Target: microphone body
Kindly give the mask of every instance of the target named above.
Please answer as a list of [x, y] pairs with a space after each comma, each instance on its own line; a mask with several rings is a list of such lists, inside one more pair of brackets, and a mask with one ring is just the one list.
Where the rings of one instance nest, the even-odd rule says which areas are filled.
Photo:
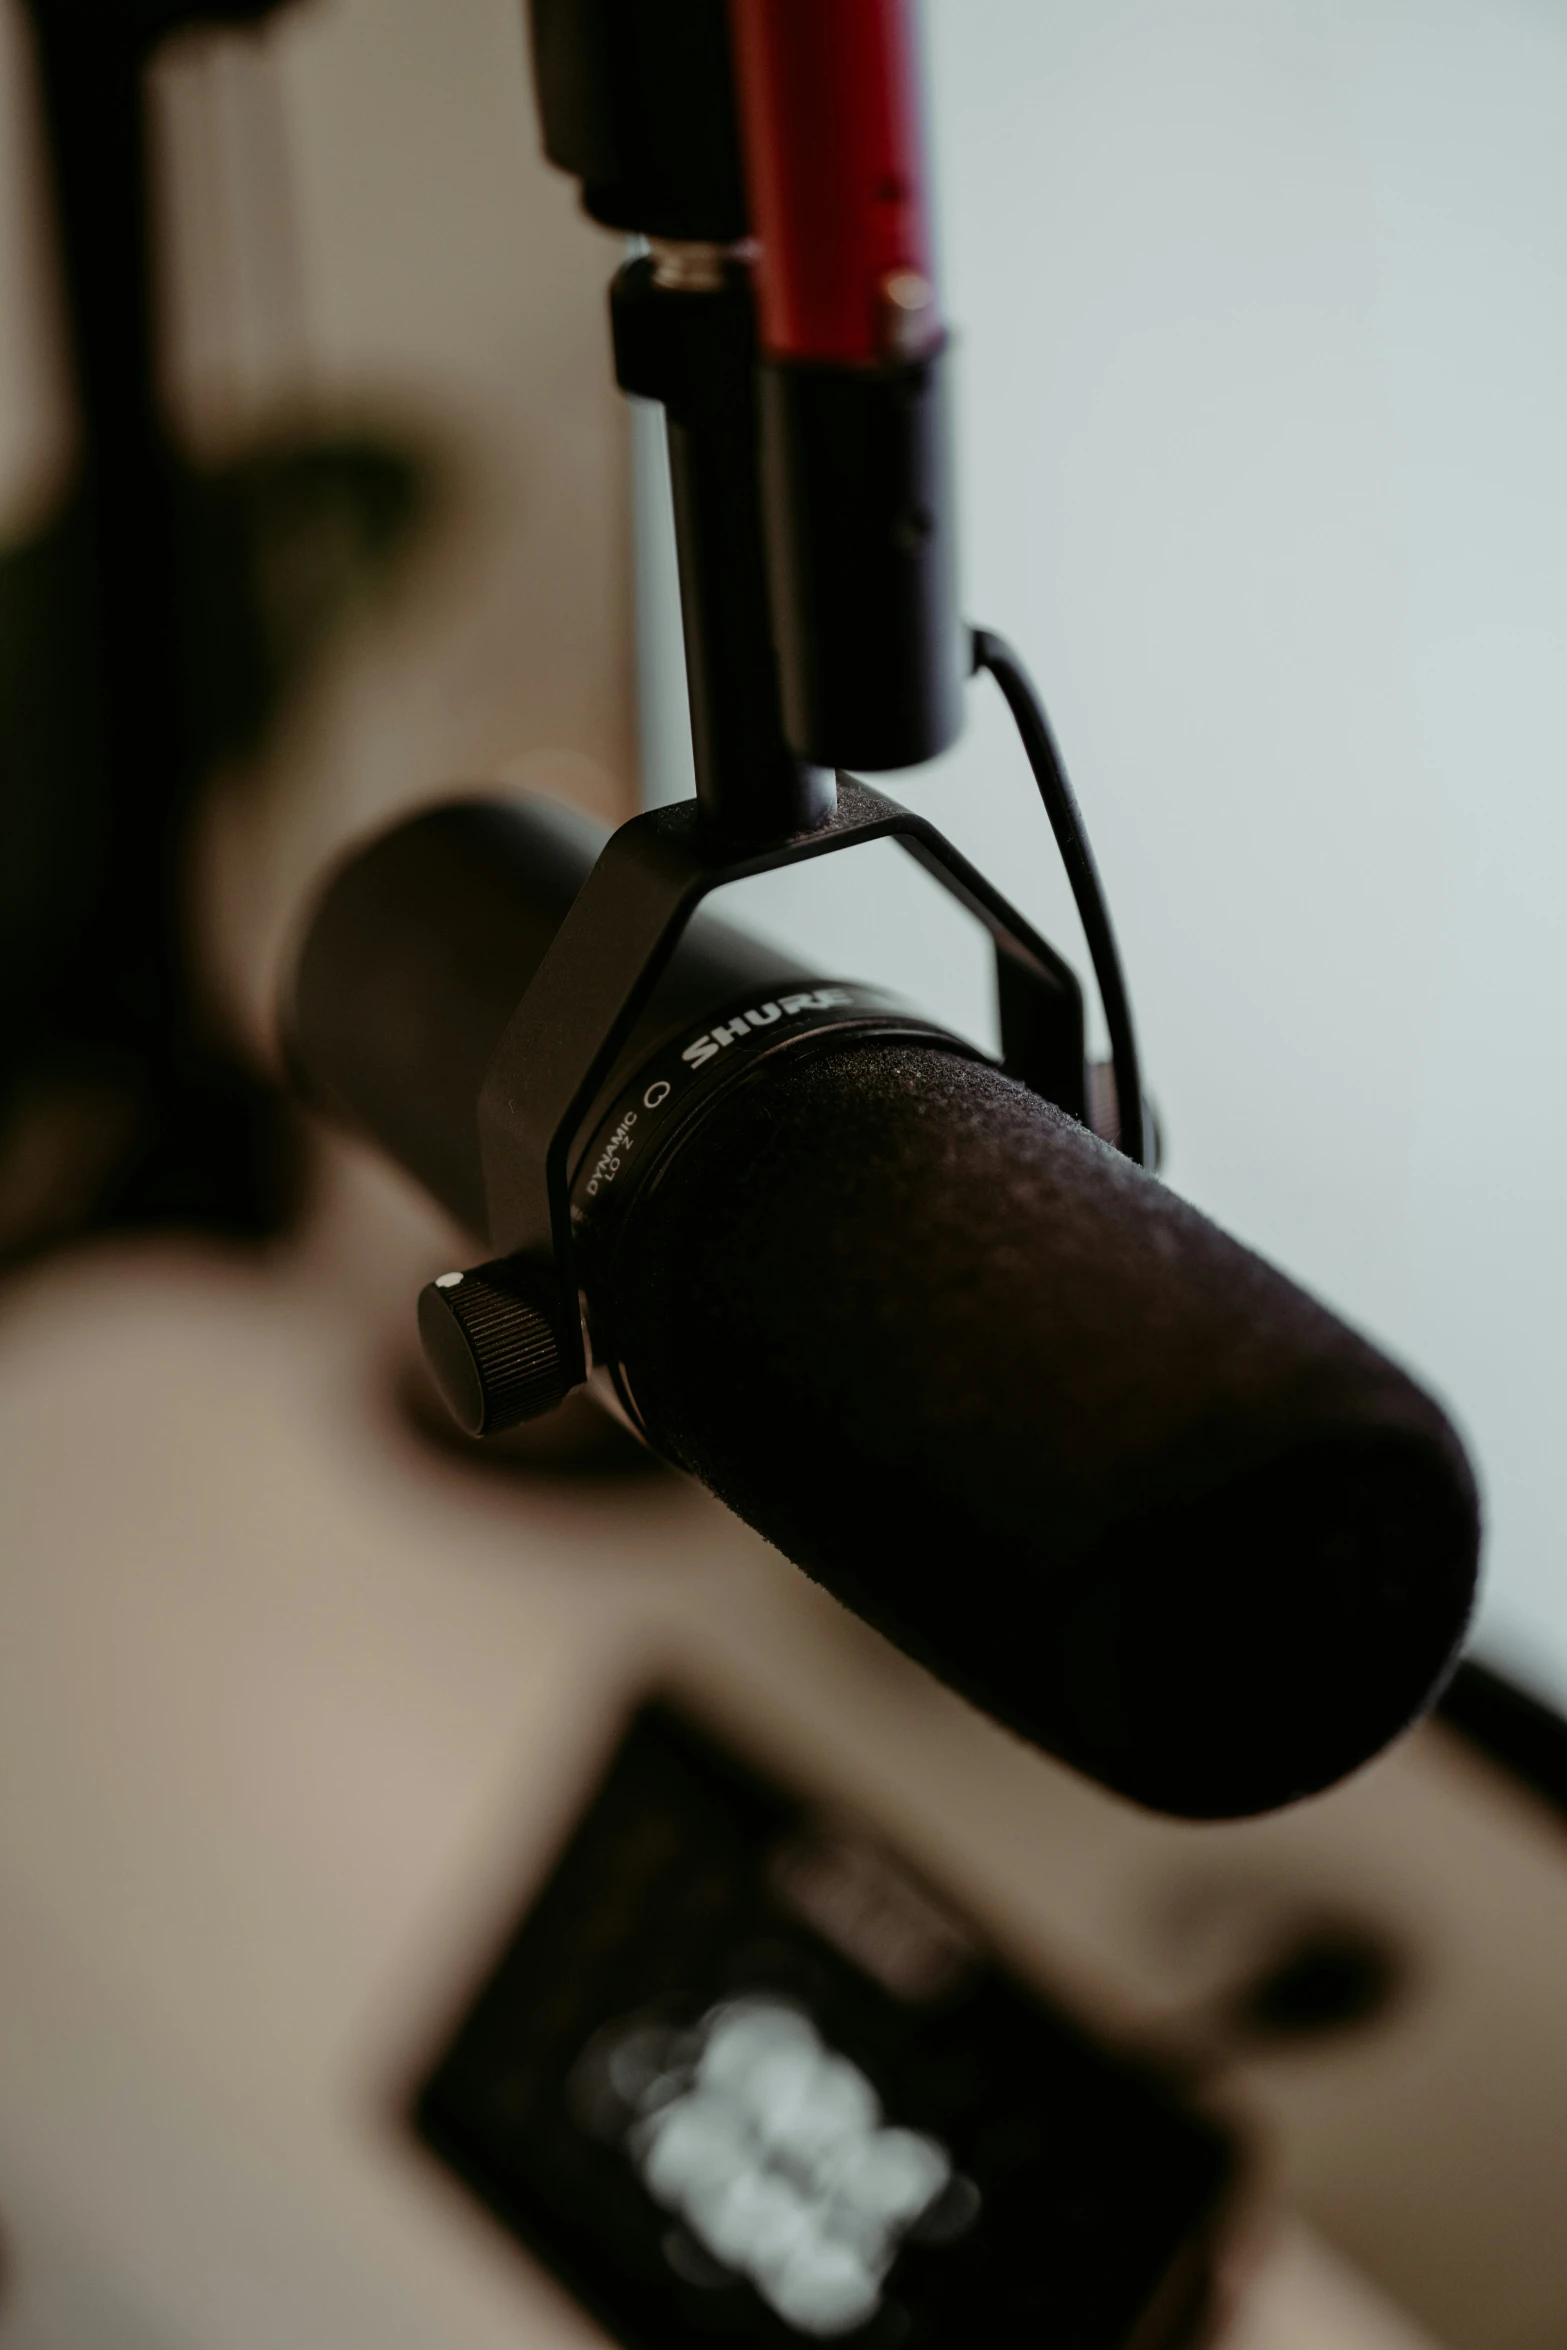
[[[879, 992], [809, 972], [702, 910], [578, 1136], [572, 1210], [592, 1343], [650, 1440], [840, 1599], [1014, 1730], [1133, 1800], [1190, 1817], [1240, 1816], [1317, 1791], [1370, 1757], [1430, 1703], [1455, 1657], [1472, 1602], [1479, 1537], [1476, 1491], [1461, 1445], [1439, 1407], [1396, 1366], [1257, 1256], [973, 1049]], [[465, 1224], [484, 1230], [476, 1101], [500, 1035], [596, 852], [595, 828], [541, 803], [454, 803], [400, 826], [351, 860], [325, 890], [306, 937], [285, 1019], [290, 1061], [308, 1098], [372, 1135]]]

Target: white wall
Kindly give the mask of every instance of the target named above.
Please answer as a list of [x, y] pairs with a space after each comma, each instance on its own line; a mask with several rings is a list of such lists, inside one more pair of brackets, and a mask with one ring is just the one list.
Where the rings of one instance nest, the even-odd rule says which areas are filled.
[[[1175, 1184], [1423, 1371], [1448, 1398], [1480, 1457], [1491, 1526], [1484, 1645], [1514, 1669], [1567, 1699], [1567, 1510], [1558, 1475], [1567, 1230], [1556, 1206], [1567, 1119], [1560, 1027], [1567, 1004], [1567, 934], [1555, 915], [1567, 830], [1567, 713], [1567, 11], [1523, 0], [929, 0], [931, 78], [950, 307], [962, 338], [960, 447], [970, 611], [1014, 638], [1038, 671], [1089, 816], [1127, 952]], [[768, 885], [767, 917], [842, 965], [888, 973], [969, 1024], [983, 1019], [983, 957], [934, 921], [924, 885], [844, 868]], [[1044, 825], [991, 693], [976, 686], [966, 742], [906, 790], [1077, 951]], [[668, 578], [641, 597], [650, 661], [669, 658]], [[655, 796], [674, 787], [665, 694], [649, 781]]]

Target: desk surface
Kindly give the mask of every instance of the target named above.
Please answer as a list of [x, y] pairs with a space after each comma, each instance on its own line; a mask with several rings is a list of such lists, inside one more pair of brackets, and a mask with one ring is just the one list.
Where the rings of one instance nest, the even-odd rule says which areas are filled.
[[1408, 2001], [1373, 2032], [1236, 2071], [1235, 2092], [1271, 2132], [1282, 2196], [1313, 2222], [1268, 2252], [1241, 2308], [1234, 2350], [1388, 2350], [1424, 2339], [1407, 2307], [1453, 2350], [1546, 2350], [1567, 2325], [1567, 2290], [1552, 2250], [1567, 2160], [1567, 2034], [1557, 2013], [1567, 1894], [1557, 1834], [1434, 1731], [1325, 1801], [1265, 1823], [1198, 1831], [1132, 1813], [1008, 1740], [857, 1625], [695, 1490], [664, 1475], [614, 1484], [477, 1473], [407, 1433], [391, 1398], [412, 1295], [448, 1243], [384, 1178], [342, 1161], [313, 1236], [268, 1268], [185, 1248], [104, 1249], [51, 1264], [11, 1288], [0, 1338], [0, 2038], [0, 2193], [16, 2274], [7, 2345], [38, 2350], [294, 2350], [306, 2340], [404, 2350], [590, 2340], [587, 2324], [409, 2143], [393, 2117], [399, 2094], [530, 1877], [542, 1870], [629, 1698], [671, 1673], [755, 1744], [847, 1794], [959, 1893], [1012, 1953], [1112, 2023], [1151, 2030], [1188, 2010], [1260, 1911], [1328, 1900], [1378, 1920], [1413, 1954]]

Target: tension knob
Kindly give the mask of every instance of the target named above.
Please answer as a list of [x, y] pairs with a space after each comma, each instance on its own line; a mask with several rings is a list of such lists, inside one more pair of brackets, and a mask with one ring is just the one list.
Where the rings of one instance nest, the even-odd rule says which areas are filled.
[[547, 1413], [560, 1404], [571, 1384], [539, 1270], [522, 1258], [501, 1258], [469, 1271], [445, 1273], [422, 1289], [417, 1308], [422, 1348], [439, 1391], [457, 1423], [472, 1436], [490, 1435]]

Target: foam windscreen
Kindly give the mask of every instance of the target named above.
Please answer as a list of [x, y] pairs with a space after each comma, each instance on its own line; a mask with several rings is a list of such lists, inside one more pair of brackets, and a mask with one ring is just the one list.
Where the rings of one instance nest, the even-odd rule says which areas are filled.
[[1370, 1756], [1417, 1715], [1448, 1669], [1471, 1607], [1478, 1548], [1478, 1499], [1462, 1447], [1439, 1406], [1385, 1356], [1173, 1193], [991, 1066], [933, 1049], [870, 1042], [782, 1061], [724, 1100], [636, 1207], [617, 1258], [614, 1340], [649, 1432], [768, 1540], [901, 1646], [1019, 1732], [1137, 1801], [1189, 1816], [1244, 1815], [1323, 1788]]

